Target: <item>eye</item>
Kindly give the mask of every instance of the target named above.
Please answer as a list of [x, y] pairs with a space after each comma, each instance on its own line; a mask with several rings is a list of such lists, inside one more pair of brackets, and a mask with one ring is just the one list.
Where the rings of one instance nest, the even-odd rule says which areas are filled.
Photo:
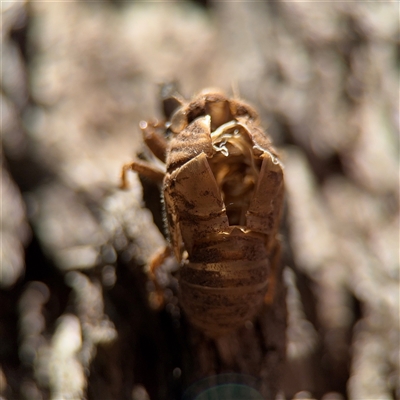
[[172, 115], [171, 119], [170, 130], [175, 133], [178, 133], [182, 131], [188, 124], [187, 117], [185, 111], [181, 109], [179, 109]]

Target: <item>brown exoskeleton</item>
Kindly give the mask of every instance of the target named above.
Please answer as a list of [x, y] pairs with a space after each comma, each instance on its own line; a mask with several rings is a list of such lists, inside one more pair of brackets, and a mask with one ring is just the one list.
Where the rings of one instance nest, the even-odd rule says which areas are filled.
[[[179, 273], [180, 303], [190, 322], [210, 337], [217, 337], [239, 327], [256, 315], [264, 301], [271, 302], [273, 298], [274, 284], [280, 256], [280, 244], [277, 237], [283, 205], [284, 188], [283, 168], [267, 134], [261, 129], [258, 115], [254, 109], [240, 100], [229, 98], [217, 91], [204, 91], [188, 102], [178, 95], [172, 95], [164, 100], [165, 123], [140, 123], [146, 144], [156, 157], [165, 163], [165, 171], [141, 160], [125, 165], [122, 172], [122, 186], [126, 186], [126, 174], [128, 170], [134, 170], [145, 176], [163, 182], [163, 194], [171, 247], [180, 265]], [[163, 262], [160, 255], [153, 263], [153, 269]]]

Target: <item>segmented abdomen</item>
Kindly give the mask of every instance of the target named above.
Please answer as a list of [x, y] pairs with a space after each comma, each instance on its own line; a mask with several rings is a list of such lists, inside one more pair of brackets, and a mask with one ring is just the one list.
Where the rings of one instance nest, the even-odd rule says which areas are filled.
[[[255, 316], [263, 302], [267, 289], [270, 267], [265, 248], [257, 239], [241, 231], [242, 234], [225, 238], [222, 242], [199, 249], [195, 252], [196, 256], [196, 262], [189, 262], [180, 268], [180, 295], [182, 307], [192, 324], [196, 326], [209, 336], [215, 337], [236, 329]], [[205, 260], [200, 260], [203, 253]], [[213, 262], [205, 261], [211, 258]]]

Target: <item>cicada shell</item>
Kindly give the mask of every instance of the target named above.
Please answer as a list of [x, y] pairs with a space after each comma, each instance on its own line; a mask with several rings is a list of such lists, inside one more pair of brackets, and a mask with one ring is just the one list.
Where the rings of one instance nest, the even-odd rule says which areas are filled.
[[129, 168], [146, 175], [163, 179], [163, 195], [171, 248], [180, 264], [179, 273], [179, 290], [180, 304], [190, 322], [209, 336], [216, 337], [236, 329], [255, 317], [264, 301], [272, 299], [273, 285], [279, 261], [279, 241], [277, 237], [283, 205], [284, 187], [283, 167], [269, 137], [261, 127], [258, 115], [253, 108], [240, 100], [228, 97], [217, 91], [204, 91], [188, 102], [178, 96], [170, 96], [164, 103], [167, 120], [160, 124], [142, 124], [145, 141], [156, 156], [165, 162], [165, 172], [140, 162], [134, 162], [124, 167], [123, 177]]

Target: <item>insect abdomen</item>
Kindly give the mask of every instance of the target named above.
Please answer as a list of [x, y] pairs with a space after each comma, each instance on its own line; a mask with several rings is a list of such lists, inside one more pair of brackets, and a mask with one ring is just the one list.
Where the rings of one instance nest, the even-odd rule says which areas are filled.
[[239, 231], [230, 236], [221, 238], [221, 242], [210, 246], [206, 246], [196, 251], [196, 262], [190, 261], [180, 269], [180, 291], [181, 303], [191, 322], [209, 336], [218, 336], [242, 326], [247, 320], [251, 320], [258, 311], [267, 291], [267, 285], [270, 272], [268, 257], [264, 250], [260, 248], [260, 241], [252, 235], [244, 232]]

